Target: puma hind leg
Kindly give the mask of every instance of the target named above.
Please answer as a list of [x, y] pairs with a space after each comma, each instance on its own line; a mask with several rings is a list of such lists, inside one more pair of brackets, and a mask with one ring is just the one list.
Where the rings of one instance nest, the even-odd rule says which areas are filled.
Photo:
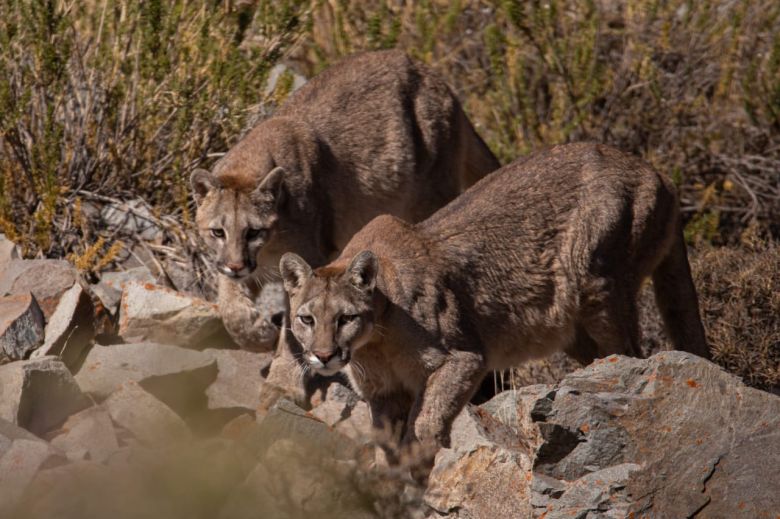
[[700, 314], [697, 296], [689, 264], [681, 226], [678, 222], [671, 247], [652, 274], [656, 303], [663, 319], [666, 332], [676, 350], [686, 351], [707, 359], [711, 359]]

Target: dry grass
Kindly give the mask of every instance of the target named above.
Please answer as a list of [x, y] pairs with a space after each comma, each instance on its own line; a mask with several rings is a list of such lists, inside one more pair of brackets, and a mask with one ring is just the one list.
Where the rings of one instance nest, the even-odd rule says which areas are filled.
[[700, 2], [643, 0], [455, 1], [346, 0], [322, 3], [315, 12], [312, 36], [296, 55], [305, 71], [314, 72], [340, 56], [364, 49], [398, 46], [432, 64], [457, 91], [473, 121], [504, 163], [545, 145], [589, 139], [606, 142], [635, 153], [672, 176], [682, 187], [684, 212], [690, 221], [687, 234], [690, 242], [736, 242], [742, 229], [754, 219], [780, 237], [780, 72], [780, 4], [770, 0]]
[[[267, 73], [305, 30], [306, 2], [255, 1], [256, 18], [244, 8], [232, 8], [229, 2], [95, 0], [86, 2], [0, 0], [0, 230], [21, 245], [26, 255], [72, 256], [89, 270], [109, 264], [118, 238], [135, 239], [109, 231], [95, 214], [104, 205], [142, 198], [152, 220], [167, 232], [164, 241], [186, 256], [198, 247], [182, 232], [192, 217], [188, 178], [193, 167], [210, 164], [233, 143], [263, 102]], [[245, 46], [246, 35], [250, 30], [256, 42]]]
[[730, 371], [742, 377], [745, 382], [752, 386], [780, 392], [780, 244], [757, 242], [742, 248], [708, 249], [697, 254], [692, 265], [708, 339], [715, 361]]

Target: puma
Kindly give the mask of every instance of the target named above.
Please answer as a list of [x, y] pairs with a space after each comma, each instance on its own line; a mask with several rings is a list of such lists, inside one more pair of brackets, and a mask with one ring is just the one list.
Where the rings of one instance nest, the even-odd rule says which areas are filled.
[[308, 366], [324, 376], [343, 370], [370, 406], [374, 426], [403, 432], [403, 445], [448, 446], [450, 426], [488, 371], [507, 367], [563, 349], [585, 364], [597, 357], [616, 353], [640, 356], [636, 298], [643, 279], [652, 275], [657, 303], [675, 348], [709, 357], [684, 243], [676, 191], [671, 181], [637, 158], [600, 144], [572, 144], [558, 146], [519, 160], [491, 174], [428, 219], [415, 225], [388, 215], [377, 217], [356, 234], [334, 262], [314, 270], [302, 257], [285, 253], [279, 266], [290, 301], [291, 334]]
[[217, 302], [226, 328], [237, 343], [246, 349], [269, 350], [275, 345], [279, 315], [272, 316], [275, 324], [254, 306], [263, 282], [278, 277], [278, 260], [284, 252], [293, 251], [314, 265], [323, 265], [339, 252], [355, 232], [377, 215], [388, 213], [416, 222], [427, 217], [500, 164], [475, 131], [449, 87], [427, 67], [397, 50], [362, 53], [338, 62], [296, 91], [270, 118], [257, 125], [210, 170], [196, 169], [190, 179], [197, 206], [196, 223], [203, 241], [214, 251], [219, 276]]

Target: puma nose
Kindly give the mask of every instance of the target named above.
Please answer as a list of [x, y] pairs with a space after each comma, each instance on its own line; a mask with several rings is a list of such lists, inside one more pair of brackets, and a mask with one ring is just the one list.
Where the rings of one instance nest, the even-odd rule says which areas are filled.
[[226, 267], [232, 271], [237, 272], [238, 272], [244, 269], [244, 263], [240, 262], [228, 262], [227, 264], [226, 262]]
[[314, 356], [323, 364], [327, 364], [327, 362], [337, 355], [335, 351], [331, 352], [315, 352], [317, 351], [313, 352]]

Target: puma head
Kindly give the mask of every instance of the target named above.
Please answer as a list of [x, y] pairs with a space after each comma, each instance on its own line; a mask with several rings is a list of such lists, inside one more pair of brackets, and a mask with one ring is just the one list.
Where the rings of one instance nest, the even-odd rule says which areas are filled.
[[221, 273], [232, 278], [240, 279], [253, 273], [257, 265], [257, 257], [263, 247], [273, 239], [282, 201], [285, 170], [276, 166], [258, 183], [248, 185], [230, 177], [221, 177], [202, 169], [197, 169], [192, 173], [190, 181], [197, 207], [196, 220], [199, 234], [216, 255], [216, 266]]
[[375, 319], [374, 294], [379, 265], [376, 257], [371, 251], [363, 251], [355, 256], [346, 268], [325, 267], [315, 271], [300, 257], [291, 253], [284, 254], [280, 262], [280, 270], [285, 287], [290, 299], [291, 330], [303, 349], [303, 358], [314, 370], [323, 375], [333, 375], [348, 364], [354, 351], [367, 343], [372, 335]]

